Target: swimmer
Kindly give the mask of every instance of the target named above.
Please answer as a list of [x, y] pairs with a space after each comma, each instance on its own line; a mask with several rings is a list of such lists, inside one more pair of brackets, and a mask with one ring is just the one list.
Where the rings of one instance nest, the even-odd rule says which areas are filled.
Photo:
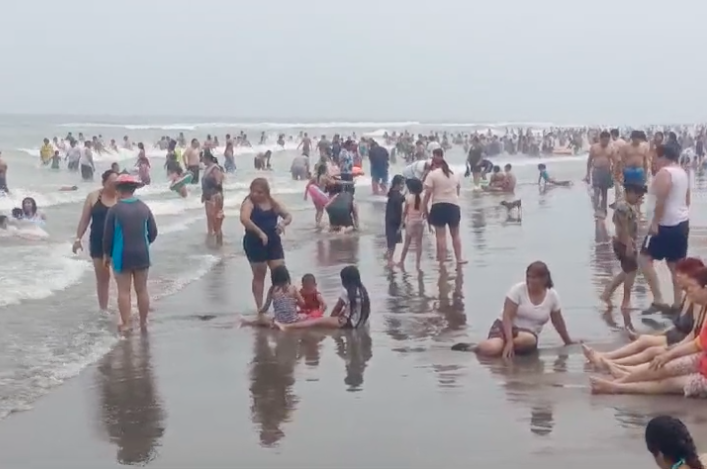
[[192, 139], [189, 147], [184, 152], [182, 158], [187, 171], [192, 172], [193, 178], [190, 184], [199, 184], [200, 166], [200, 161], [201, 157], [199, 151], [200, 146], [198, 139]]
[[[315, 223], [318, 228], [321, 227], [321, 221], [327, 200], [328, 200], [324, 190], [330, 183], [330, 179], [327, 175], [327, 168], [325, 164], [321, 164], [316, 167], [317, 173], [309, 182], [305, 188], [304, 195], [304, 200], [306, 200], [312, 191], [312, 200], [314, 204], [316, 212], [315, 215]], [[315, 198], [316, 195], [319, 195], [317, 189], [321, 192], [322, 197]], [[314, 185], [316, 189], [312, 188]]]
[[82, 153], [81, 149], [77, 145], [77, 141], [73, 139], [69, 139], [69, 144], [70, 146], [66, 153], [65, 160], [69, 162], [67, 166], [70, 171], [78, 171]]
[[308, 155], [303, 154], [294, 158], [291, 165], [290, 172], [293, 180], [303, 180], [308, 179], [309, 175], [309, 160]]
[[358, 230], [358, 210], [353, 194], [349, 191], [344, 190], [343, 184], [335, 184], [329, 187], [329, 192], [332, 197], [329, 202], [325, 205], [325, 209], [329, 217], [330, 231], [335, 232], [346, 232]]
[[216, 159], [212, 154], [210, 149], [205, 149], [203, 157], [205, 168], [201, 183], [202, 187], [202, 202], [204, 202], [207, 221], [207, 231], [209, 236], [215, 236], [216, 246], [222, 246], [223, 240], [222, 226], [224, 217], [223, 208], [223, 186], [224, 174]]
[[74, 186], [61, 186], [58, 190], [61, 192], [67, 192], [74, 191], [78, 190], [78, 186], [72, 185]]
[[538, 185], [549, 186], [547, 185], [556, 186], [568, 186], [572, 185], [571, 181], [559, 181], [549, 176], [546, 165], [541, 163], [542, 164], [538, 164], [539, 175], [538, 180]]
[[137, 301], [141, 328], [146, 328], [150, 302], [147, 285], [150, 262], [150, 246], [155, 240], [158, 234], [156, 222], [150, 208], [143, 202], [135, 197], [133, 192], [143, 184], [136, 178], [129, 175], [121, 175], [116, 178], [116, 185], [119, 201], [107, 210], [103, 243], [104, 266], [112, 265], [118, 291], [118, 306], [120, 314], [119, 331], [125, 332], [131, 329], [131, 291], [134, 285]]
[[[45, 215], [38, 211], [37, 202], [31, 197], [27, 197], [22, 200], [21, 212], [22, 211], [20, 219], [30, 221], [36, 223], [43, 223], [46, 219]], [[14, 211], [17, 209], [13, 209], [13, 217], [16, 212]]]
[[0, 152], [0, 194], [4, 193], [5, 194], [10, 194], [7, 184], [7, 175], [8, 167], [7, 163], [3, 160], [2, 156], [2, 152]]
[[622, 169], [622, 178], [624, 184], [628, 184], [642, 186], [646, 184], [646, 177], [649, 167], [649, 148], [646, 142], [645, 134], [641, 131], [635, 130], [631, 133], [629, 144], [625, 144], [620, 147], [619, 153], [620, 165]]
[[40, 163], [45, 166], [49, 164], [52, 159], [54, 153], [54, 149], [50, 142], [49, 138], [44, 138], [43, 143], [40, 149]]
[[466, 176], [472, 175], [474, 184], [477, 185], [480, 183], [482, 177], [483, 169], [481, 166], [481, 162], [485, 152], [484, 147], [478, 136], [473, 136], [470, 148], [468, 152], [466, 165], [467, 167], [465, 175]]
[[92, 181], [94, 176], [95, 168], [92, 150], [90, 141], [84, 141], [84, 148], [80, 152], [79, 165], [82, 178], [85, 181]]
[[593, 202], [595, 211], [598, 216], [605, 217], [607, 213], [607, 207], [608, 191], [614, 184], [614, 176], [612, 173], [612, 168], [614, 164], [615, 153], [614, 148], [610, 144], [610, 134], [606, 131], [602, 131], [599, 138], [599, 142], [591, 145], [587, 161], [586, 170], [585, 182], [590, 183], [590, 171], [593, 190]]
[[60, 169], [60, 165], [61, 157], [59, 151], [60, 150], [56, 150], [51, 158], [51, 169]]
[[135, 166], [137, 169], [139, 178], [144, 185], [149, 185], [151, 181], [150, 172], [151, 167], [150, 162], [146, 155], [144, 145], [141, 141], [137, 146], [139, 150]]

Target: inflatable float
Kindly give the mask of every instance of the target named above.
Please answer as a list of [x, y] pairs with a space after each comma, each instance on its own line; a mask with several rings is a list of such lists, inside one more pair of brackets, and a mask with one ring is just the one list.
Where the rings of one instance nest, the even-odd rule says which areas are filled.
[[362, 167], [358, 166], [354, 166], [352, 170], [353, 177], [356, 177], [365, 175], [364, 171], [363, 171]]
[[312, 200], [315, 207], [319, 209], [324, 207], [329, 200], [329, 198], [326, 193], [325, 193], [315, 184], [310, 184], [307, 188], [307, 193]]
[[553, 155], [564, 156], [569, 156], [574, 155], [574, 151], [570, 148], [557, 148], [552, 151]]
[[193, 174], [187, 171], [185, 175], [175, 180], [170, 186], [170, 190], [177, 192], [183, 187], [187, 184], [191, 183], [193, 179]]

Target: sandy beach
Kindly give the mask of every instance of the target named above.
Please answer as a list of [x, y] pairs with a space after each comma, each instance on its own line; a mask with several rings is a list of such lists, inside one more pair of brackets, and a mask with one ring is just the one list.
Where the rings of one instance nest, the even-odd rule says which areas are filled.
[[[229, 255], [200, 280], [176, 294], [157, 300], [149, 334], [121, 340], [109, 354], [37, 402], [33, 410], [14, 414], [0, 422], [0, 466], [10, 468], [47, 468], [66, 465], [96, 469], [124, 464], [148, 465], [155, 468], [298, 467], [469, 467], [477, 463], [538, 468], [581, 461], [589, 466], [634, 467], [651, 463], [642, 440], [643, 427], [652, 414], [667, 412], [685, 419], [699, 442], [707, 412], [694, 412], [694, 403], [681, 398], [595, 397], [589, 394], [585, 361], [578, 346], [565, 347], [550, 326], [541, 336], [541, 354], [518, 360], [509, 366], [497, 361], [480, 362], [473, 354], [450, 351], [453, 342], [482, 339], [500, 311], [506, 289], [521, 278], [527, 263], [540, 258], [550, 265], [571, 335], [603, 349], [622, 341], [620, 313], [604, 314], [596, 297], [616, 266], [601, 226], [595, 229], [586, 187], [579, 185], [540, 193], [535, 185], [521, 185], [516, 196], [524, 199], [523, 223], [509, 221], [497, 197], [463, 191], [462, 223], [468, 265], [458, 272], [450, 265], [440, 270], [426, 250], [422, 273], [386, 270], [382, 257], [384, 245], [380, 215], [386, 201], [368, 196], [366, 186], [359, 193], [364, 228], [360, 237], [313, 234], [310, 211], [299, 211], [287, 236], [287, 262], [294, 279], [313, 272], [324, 295], [332, 301], [341, 285], [338, 276], [342, 265], [357, 263], [374, 304], [369, 331], [284, 333], [239, 327], [239, 316], [253, 313], [249, 268], [238, 248], [240, 229], [234, 216], [228, 219]], [[696, 214], [692, 253], [700, 254], [703, 234]], [[648, 304], [645, 284], [639, 279], [636, 307]], [[650, 329], [638, 312], [631, 317], [638, 330]], [[555, 173], [575, 174], [576, 167], [558, 164]], [[532, 180], [532, 167], [518, 169], [519, 179]], [[698, 191], [694, 204], [705, 205]]]

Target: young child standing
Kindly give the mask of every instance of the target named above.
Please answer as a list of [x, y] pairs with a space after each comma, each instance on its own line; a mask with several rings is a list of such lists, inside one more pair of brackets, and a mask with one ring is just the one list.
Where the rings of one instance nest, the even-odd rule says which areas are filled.
[[424, 224], [421, 195], [423, 191], [423, 185], [421, 181], [417, 179], [412, 179], [407, 181], [407, 185], [409, 192], [405, 199], [403, 214], [403, 218], [405, 222], [406, 233], [400, 260], [398, 264], [400, 267], [404, 267], [405, 259], [411, 244], [414, 242], [415, 246], [416, 262], [416, 269], [420, 271], [420, 265], [422, 249], [422, 241], [424, 230]]
[[404, 177], [400, 175], [395, 175], [392, 181], [390, 189], [388, 193], [388, 199], [386, 204], [385, 221], [385, 234], [387, 247], [386, 258], [388, 267], [393, 267], [394, 263], [393, 258], [395, 250], [397, 244], [402, 242], [402, 237], [401, 232], [403, 225], [403, 205], [405, 200], [402, 193], [405, 181]]
[[302, 278], [302, 287], [300, 290], [300, 294], [303, 298], [304, 304], [300, 312], [310, 318], [321, 318], [326, 310], [326, 305], [324, 300], [317, 288], [316, 280], [314, 274], [305, 274]]

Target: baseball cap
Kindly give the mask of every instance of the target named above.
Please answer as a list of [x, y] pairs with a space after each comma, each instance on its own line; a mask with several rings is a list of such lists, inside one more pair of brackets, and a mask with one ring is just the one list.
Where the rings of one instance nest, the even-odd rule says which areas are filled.
[[141, 180], [134, 176], [130, 174], [121, 174], [116, 178], [115, 185], [133, 185], [142, 186], [143, 184]]

